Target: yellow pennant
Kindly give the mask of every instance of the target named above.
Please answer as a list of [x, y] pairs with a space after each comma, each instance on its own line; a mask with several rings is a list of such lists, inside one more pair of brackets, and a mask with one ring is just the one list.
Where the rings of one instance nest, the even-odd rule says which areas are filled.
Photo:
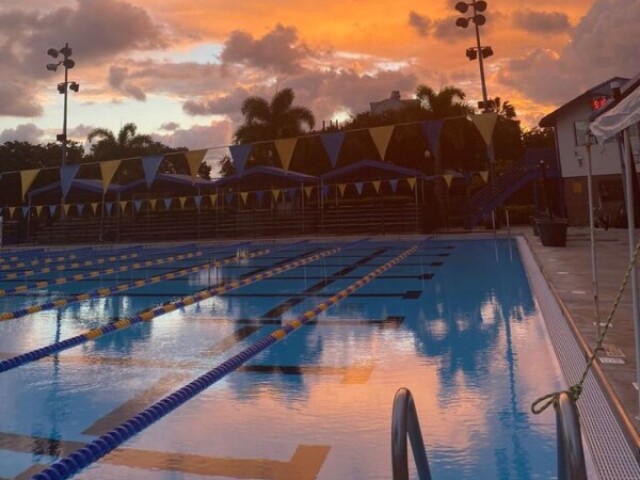
[[249, 192], [240, 192], [241, 200], [242, 198], [243, 205], [246, 205]]
[[185, 196], [181, 196], [180, 198], [179, 196], [179, 202], [182, 210], [184, 207], [186, 203], [187, 197]]
[[281, 190], [279, 189], [274, 189], [273, 191], [272, 189], [272, 194], [275, 201], [277, 202], [279, 198]]
[[288, 170], [289, 168], [292, 157], [295, 147], [297, 143], [297, 138], [286, 138], [284, 139], [279, 139], [274, 141], [276, 149], [281, 160], [282, 164], [284, 170]]
[[37, 205], [39, 206], [35, 206], [36, 212], [36, 217], [40, 217], [43, 207], [42, 205]]
[[157, 202], [157, 199], [153, 198], [155, 199], [149, 199], [149, 203], [152, 211], [155, 211], [156, 206]]
[[304, 187], [304, 191], [306, 196], [306, 198], [310, 198], [312, 192], [314, 188], [313, 186], [306, 186], [308, 187]]
[[121, 164], [121, 160], [113, 160], [107, 161], [100, 162], [100, 166], [102, 182], [103, 186], [103, 192], [106, 192], [111, 182], [116, 171]]
[[98, 203], [97, 202], [94, 202], [90, 203], [91, 208], [94, 215], [96, 214], [97, 210]]
[[489, 172], [490, 171], [480, 171], [479, 173], [483, 181], [486, 183], [488, 182]]
[[338, 184], [338, 189], [340, 193], [340, 196], [344, 196], [344, 192], [345, 192], [347, 185], [345, 184]]
[[68, 216], [68, 213], [71, 205], [69, 204], [64, 204], [63, 207], [64, 212], [65, 216]]
[[24, 201], [26, 193], [34, 181], [41, 169], [32, 169], [30, 170], [26, 170], [20, 171], [21, 180], [22, 194], [22, 198]]
[[370, 134], [379, 153], [382, 160], [384, 160], [385, 154], [394, 129], [394, 125], [389, 126], [375, 127], [369, 129]]
[[376, 193], [379, 193], [380, 188], [381, 184], [381, 181], [379, 180], [375, 180], [377, 181], [373, 181], [372, 184], [374, 188]]
[[209, 195], [209, 196], [212, 208], [215, 207], [217, 200], [218, 195], [216, 194], [213, 194]]
[[122, 212], [124, 213], [129, 202], [127, 201], [120, 201], [119, 204], [120, 207]]
[[16, 207], [9, 207], [9, 218], [12, 218], [16, 209]]
[[413, 191], [414, 188], [416, 183], [416, 178], [414, 177], [412, 178], [408, 178], [406, 179], [408, 184], [412, 191]]
[[449, 174], [444, 174], [443, 177], [448, 187], [452, 186], [451, 185], [452, 179], [453, 179], [453, 175]]
[[490, 112], [471, 116], [472, 121], [480, 133], [487, 146], [491, 144], [493, 132], [497, 121], [498, 114], [495, 112]]
[[189, 151], [184, 153], [186, 157], [190, 173], [193, 181], [195, 180], [201, 164], [207, 152], [207, 149], [203, 149], [201, 150], [197, 150]]

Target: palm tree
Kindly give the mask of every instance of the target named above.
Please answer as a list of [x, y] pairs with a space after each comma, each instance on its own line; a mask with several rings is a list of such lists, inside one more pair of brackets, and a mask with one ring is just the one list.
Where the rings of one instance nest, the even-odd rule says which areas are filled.
[[473, 113], [474, 109], [464, 101], [466, 94], [460, 89], [450, 85], [444, 87], [437, 92], [429, 86], [420, 83], [416, 90], [416, 96], [431, 115], [434, 118], [442, 118], [460, 116], [464, 116]]
[[495, 97], [494, 101], [495, 103], [495, 110], [498, 114], [506, 119], [511, 120], [516, 119], [517, 115], [515, 108], [508, 100], [503, 102], [502, 102], [500, 97]]
[[147, 153], [156, 144], [149, 135], [137, 133], [137, 126], [133, 123], [126, 123], [119, 131], [117, 136], [110, 130], [103, 128], [97, 128], [91, 131], [87, 138], [90, 143], [97, 139], [97, 142], [91, 145], [91, 150], [95, 160], [117, 159], [138, 156]]

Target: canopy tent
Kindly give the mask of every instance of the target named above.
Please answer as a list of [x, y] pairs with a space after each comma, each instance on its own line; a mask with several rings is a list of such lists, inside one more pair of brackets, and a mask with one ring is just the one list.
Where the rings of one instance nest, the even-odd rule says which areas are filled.
[[236, 173], [219, 179], [212, 184], [216, 187], [223, 188], [240, 186], [249, 190], [263, 189], [268, 188], [277, 188], [298, 187], [302, 185], [317, 184], [318, 178], [314, 176], [270, 166], [258, 166], [245, 170], [241, 175]]
[[640, 74], [626, 85], [622, 93], [623, 97], [619, 102], [613, 102], [602, 110], [603, 112], [597, 115], [590, 125], [590, 130], [596, 137], [600, 143], [633, 125], [640, 122]]
[[325, 174], [320, 177], [323, 182], [332, 181], [369, 181], [382, 179], [405, 178], [421, 178], [426, 176], [421, 172], [415, 170], [376, 160], [365, 159], [349, 165], [331, 171]]

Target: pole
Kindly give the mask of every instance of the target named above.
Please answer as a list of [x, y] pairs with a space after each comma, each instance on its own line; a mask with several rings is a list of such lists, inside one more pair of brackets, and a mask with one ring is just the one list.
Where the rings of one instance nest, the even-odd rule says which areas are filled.
[[588, 192], [589, 219], [590, 223], [590, 239], [591, 259], [592, 281], [593, 294], [596, 331], [596, 340], [600, 335], [600, 324], [599, 297], [599, 293], [597, 273], [596, 248], [594, 221], [593, 191], [592, 178], [591, 135], [587, 132], [585, 142], [588, 172], [587, 178]]
[[[626, 171], [625, 181], [626, 185], [626, 203], [628, 234], [629, 250], [629, 258], [633, 258], [635, 246], [635, 222], [633, 188], [632, 184], [633, 180], [630, 173], [632, 172], [631, 163], [633, 161], [628, 128], [623, 131], [623, 148]], [[637, 268], [633, 267], [630, 275], [631, 283], [632, 308], [634, 324], [636, 359], [636, 380], [640, 386], [640, 309], [638, 303], [637, 278]], [[638, 395], [639, 409], [640, 407], [640, 388]], [[636, 419], [640, 419], [640, 415], [636, 415]]]
[[[62, 158], [62, 166], [65, 166], [66, 162], [66, 156], [67, 134], [67, 108], [68, 86], [68, 69], [65, 64], [64, 73], [65, 74], [64, 81], [64, 98], [63, 121]], [[68, 44], [65, 45], [68, 47]]]
[[[485, 80], [483, 60], [480, 38], [479, 28], [478, 24], [474, 20], [475, 29], [477, 44], [477, 51], [479, 63], [482, 90], [484, 106], [484, 112], [488, 111], [488, 100], [486, 87]], [[475, 4], [475, 0], [473, 0], [472, 5], [474, 9], [474, 16], [476, 15]]]

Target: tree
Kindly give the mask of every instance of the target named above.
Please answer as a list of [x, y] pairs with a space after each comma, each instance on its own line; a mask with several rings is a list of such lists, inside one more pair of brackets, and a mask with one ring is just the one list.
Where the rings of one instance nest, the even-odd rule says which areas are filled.
[[424, 108], [430, 113], [432, 118], [442, 118], [460, 116], [465, 116], [474, 113], [473, 107], [464, 102], [466, 95], [461, 89], [450, 85], [444, 87], [437, 92], [429, 86], [420, 83], [416, 90], [416, 96], [421, 102]]
[[117, 136], [110, 130], [103, 128], [97, 128], [90, 132], [87, 138], [90, 143], [97, 139], [97, 142], [91, 145], [91, 154], [96, 161], [119, 159], [138, 156], [151, 153], [161, 153], [156, 151], [150, 152], [150, 147], [159, 146], [152, 139], [150, 135], [138, 134], [136, 123], [126, 123], [119, 131]]
[[500, 116], [506, 119], [511, 120], [515, 119], [517, 116], [514, 105], [511, 105], [509, 101], [501, 102], [501, 97], [495, 97], [494, 101], [495, 103], [495, 110], [498, 114]]
[[[245, 99], [242, 104], [241, 111], [245, 121], [234, 133], [234, 143], [238, 144], [262, 142], [282, 138], [299, 136], [305, 132], [303, 127], [307, 126], [310, 131], [315, 125], [315, 119], [310, 109], [306, 107], [292, 105], [295, 97], [293, 90], [289, 88], [285, 88], [274, 95], [270, 102], [260, 97], [252, 96]], [[273, 155], [270, 145], [262, 145], [258, 144], [254, 148], [253, 154], [258, 163], [269, 163]]]

